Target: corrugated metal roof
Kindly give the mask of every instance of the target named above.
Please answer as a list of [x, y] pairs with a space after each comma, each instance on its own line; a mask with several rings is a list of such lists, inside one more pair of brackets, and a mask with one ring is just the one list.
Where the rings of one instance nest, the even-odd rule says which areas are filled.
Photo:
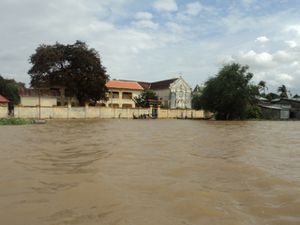
[[106, 83], [106, 86], [109, 90], [109, 88], [113, 89], [113, 88], [117, 89], [121, 89], [136, 90], [143, 90], [143, 88], [138, 82], [124, 81], [111, 80]]

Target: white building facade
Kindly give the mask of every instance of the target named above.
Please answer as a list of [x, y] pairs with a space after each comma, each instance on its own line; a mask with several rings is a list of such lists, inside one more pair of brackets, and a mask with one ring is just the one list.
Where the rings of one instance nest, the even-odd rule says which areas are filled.
[[192, 89], [190, 85], [181, 77], [177, 78], [162, 81], [154, 82], [150, 84], [149, 89], [150, 89], [157, 93], [161, 102], [162, 106], [165, 107], [172, 109], [191, 109], [191, 97]]

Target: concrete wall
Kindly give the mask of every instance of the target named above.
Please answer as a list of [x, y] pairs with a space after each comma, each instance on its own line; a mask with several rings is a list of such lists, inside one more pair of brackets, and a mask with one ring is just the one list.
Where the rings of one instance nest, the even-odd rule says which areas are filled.
[[4, 118], [8, 116], [8, 107], [6, 106], [0, 106], [0, 118]]
[[[114, 108], [102, 107], [41, 107], [40, 112], [41, 118], [48, 119], [55, 119], [90, 118], [113, 118], [132, 119], [133, 115], [138, 116], [144, 114], [152, 115], [152, 109], [149, 108], [143, 109], [136, 108], [130, 109]], [[187, 110], [173, 109], [175, 110], [162, 109], [158, 109], [158, 118], [204, 118], [204, 111]], [[28, 107], [16, 106], [14, 112], [15, 117], [20, 118], [39, 118], [39, 107]]]
[[[38, 106], [39, 104], [39, 97], [37, 96], [21, 96], [20, 99], [20, 105], [25, 106]], [[57, 104], [57, 97], [45, 96], [41, 96], [40, 98], [40, 102], [41, 106], [49, 107], [58, 105]]]
[[189, 109], [183, 110], [185, 109], [159, 109], [158, 112], [158, 118], [190, 118], [201, 119], [205, 118], [205, 116], [204, 111], [198, 111]]

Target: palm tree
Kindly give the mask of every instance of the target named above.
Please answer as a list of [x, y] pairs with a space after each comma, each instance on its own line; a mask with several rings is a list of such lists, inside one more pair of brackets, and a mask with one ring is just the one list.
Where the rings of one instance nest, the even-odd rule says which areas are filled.
[[263, 90], [264, 96], [267, 88], [268, 89], [266, 86], [266, 82], [262, 80], [258, 83], [258, 87], [259, 91]]
[[280, 93], [280, 97], [283, 98], [288, 98], [288, 93], [287, 95], [288, 91], [285, 85], [283, 85], [279, 87], [278, 88], [277, 92]]

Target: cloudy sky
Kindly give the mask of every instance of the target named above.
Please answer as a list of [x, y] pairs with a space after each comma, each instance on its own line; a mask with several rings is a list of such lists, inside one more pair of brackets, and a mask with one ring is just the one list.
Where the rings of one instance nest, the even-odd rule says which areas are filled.
[[48, 1], [36, 0], [0, 0], [0, 75], [28, 83], [29, 79], [27, 72], [30, 67], [28, 60], [40, 43], [53, 44], [57, 41], [63, 43], [73, 43], [77, 40], [85, 41], [89, 46], [94, 48], [100, 53], [103, 65], [106, 67], [111, 78], [153, 81], [171, 78], [181, 75], [193, 86], [203, 83], [210, 76], [214, 76], [224, 63], [234, 61], [251, 66], [249, 70], [255, 74], [254, 81], [265, 80], [272, 91], [283, 83], [294, 93], [300, 94], [300, 1], [296, 0], [165, 0], [55, 0]]

